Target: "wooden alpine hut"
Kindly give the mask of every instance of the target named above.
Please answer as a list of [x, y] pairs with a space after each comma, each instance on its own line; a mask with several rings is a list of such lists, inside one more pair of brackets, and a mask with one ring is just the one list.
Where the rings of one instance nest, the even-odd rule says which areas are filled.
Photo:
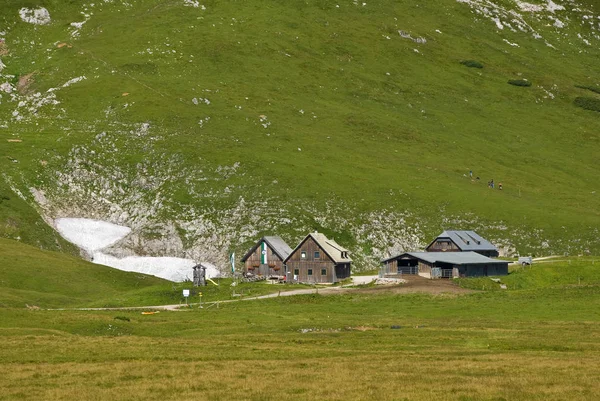
[[297, 282], [308, 283], [334, 283], [351, 276], [351, 260], [348, 255], [349, 251], [338, 244], [333, 240], [320, 233], [311, 233], [306, 236], [284, 261], [286, 265], [288, 274]]
[[288, 257], [292, 250], [286, 242], [278, 236], [265, 236], [260, 239], [244, 256], [241, 261], [244, 263], [244, 272], [263, 276], [285, 276], [285, 271], [284, 260]]

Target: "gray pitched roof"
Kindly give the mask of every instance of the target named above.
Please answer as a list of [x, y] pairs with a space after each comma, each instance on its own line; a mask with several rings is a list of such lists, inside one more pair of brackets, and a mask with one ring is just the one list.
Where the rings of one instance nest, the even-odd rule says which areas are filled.
[[279, 236], [265, 236], [264, 239], [267, 243], [282, 260], [286, 259], [292, 251], [291, 247]]
[[449, 238], [463, 251], [487, 251], [492, 250], [497, 251], [497, 248], [491, 243], [473, 231], [465, 231], [447, 230], [443, 232], [427, 246], [427, 248], [439, 238]]
[[489, 258], [478, 253], [470, 251], [465, 252], [410, 252], [404, 253], [382, 260], [384, 262], [406, 255], [412, 256], [412, 257], [423, 260], [429, 263], [435, 263], [437, 262], [455, 264], [453, 265], [476, 264], [505, 263], [509, 262], [496, 259]]
[[[332, 239], [328, 239], [324, 234], [316, 232], [308, 234], [300, 243], [290, 254], [296, 251], [304, 242], [307, 238], [311, 237], [336, 264], [341, 263], [351, 263], [352, 259], [347, 256], [349, 252], [347, 249], [338, 244]], [[345, 253], [346, 257], [341, 256]]]
[[263, 241], [280, 257], [282, 261], [286, 259], [291, 254], [292, 250], [289, 246], [281, 237], [277, 236], [264, 236], [251, 248], [241, 260], [243, 262], [252, 254]]

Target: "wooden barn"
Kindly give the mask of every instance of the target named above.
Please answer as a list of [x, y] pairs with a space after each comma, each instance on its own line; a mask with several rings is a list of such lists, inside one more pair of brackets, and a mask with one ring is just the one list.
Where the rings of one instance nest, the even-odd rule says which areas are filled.
[[448, 230], [443, 232], [427, 246], [425, 250], [428, 252], [475, 252], [484, 256], [491, 257], [498, 257], [499, 255], [498, 249], [491, 243], [473, 231], [456, 231]]
[[461, 277], [496, 276], [508, 274], [508, 261], [503, 261], [496, 259], [489, 258], [478, 253], [469, 251], [470, 252], [411, 252], [405, 253], [382, 260], [384, 274], [388, 275], [407, 274], [418, 274], [429, 278], [434, 277], [448, 278]]
[[245, 264], [244, 269], [244, 273], [251, 273], [255, 275], [270, 276], [285, 276], [285, 268], [284, 261], [290, 254], [292, 250], [285, 241], [278, 236], [265, 236], [260, 239], [246, 254], [241, 261]]
[[328, 239], [324, 234], [318, 233], [311, 233], [305, 237], [302, 241], [290, 254], [285, 261], [289, 275], [299, 282], [306, 283], [334, 283], [351, 276], [351, 260], [348, 255], [348, 250], [339, 245], [333, 240]]

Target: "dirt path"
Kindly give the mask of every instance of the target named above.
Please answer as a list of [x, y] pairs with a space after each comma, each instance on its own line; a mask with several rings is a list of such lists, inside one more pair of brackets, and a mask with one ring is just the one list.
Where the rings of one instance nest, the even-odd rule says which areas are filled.
[[[113, 311], [136, 310], [143, 310], [172, 311], [176, 311], [185, 306], [185, 304], [174, 304], [170, 305], [144, 306], [119, 307], [91, 308], [67, 308], [47, 309], [50, 310], [67, 310], [90, 311]], [[194, 305], [193, 303], [189, 305]]]
[[436, 294], [446, 293], [459, 294], [464, 294], [474, 292], [473, 290], [462, 288], [455, 281], [448, 279], [437, 279], [433, 280], [416, 275], [406, 275], [402, 277], [407, 281], [403, 285], [380, 286], [363, 289], [361, 289], [361, 293], [378, 293], [382, 292], [401, 293], [413, 293]]
[[[302, 289], [286, 291], [280, 291], [265, 295], [212, 302], [207, 302], [203, 303], [207, 308], [216, 304], [255, 300], [311, 294], [330, 295], [352, 292], [371, 294], [387, 292], [394, 293], [412, 293], [439, 294], [443, 293], [460, 294], [470, 293], [474, 290], [465, 289], [460, 287], [453, 281], [444, 279], [432, 280], [419, 276], [410, 275], [405, 277], [406, 283], [399, 285], [385, 285], [367, 288], [341, 287], [336, 287], [312, 289]], [[185, 310], [185, 304], [173, 304], [171, 305], [163, 305], [128, 307], [100, 308], [52, 309], [53, 310], [72, 310], [95, 311], [144, 310], [167, 311], [174, 311]], [[193, 307], [199, 306], [199, 303], [188, 304]], [[370, 282], [370, 277], [369, 281], [361, 280], [362, 285]]]
[[286, 291], [259, 296], [253, 297], [244, 298], [243, 300], [251, 300], [262, 299], [275, 298], [281, 296], [291, 296], [298, 295], [317, 294], [326, 295], [337, 294], [342, 293], [350, 291], [357, 291], [357, 288], [341, 287], [330, 287], [332, 288], [306, 289]]
[[[276, 298], [282, 296], [289, 296], [315, 294], [327, 295], [349, 291], [353, 291], [358, 290], [355, 288], [330, 287], [332, 288], [304, 289], [285, 291], [281, 291], [265, 295], [248, 297], [241, 297], [237, 299], [225, 300], [219, 301], [203, 302], [203, 305], [212, 305], [216, 303], [227, 303], [243, 301], [248, 301], [262, 299]], [[107, 311], [130, 310], [140, 310], [177, 311], [186, 307], [186, 304], [174, 304], [170, 305], [143, 306], [129, 307], [81, 308], [67, 309], [69, 308], [49, 309], [52, 310], [70, 310], [93, 311]], [[189, 306], [199, 306], [199, 303], [190, 303]]]

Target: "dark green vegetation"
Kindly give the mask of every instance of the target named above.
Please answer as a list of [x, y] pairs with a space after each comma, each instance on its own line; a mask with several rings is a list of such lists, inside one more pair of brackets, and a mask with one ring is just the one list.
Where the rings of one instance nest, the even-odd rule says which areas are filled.
[[514, 80], [509, 80], [508, 82], [509, 84], [514, 86], [529, 87], [532, 85], [530, 81], [523, 79], [516, 79]]
[[479, 68], [479, 69], [483, 68], [483, 64], [477, 61], [473, 60], [463, 60], [465, 61], [461, 61], [461, 64], [471, 68]]
[[600, 94], [600, 87], [596, 85], [597, 86], [587, 85], [575, 85], [576, 88], [585, 89], [586, 89], [595, 93]]
[[600, 99], [596, 98], [586, 97], [578, 97], [574, 99], [574, 104], [577, 106], [587, 110], [600, 112]]
[[387, 400], [407, 399], [414, 400], [446, 399], [451, 400], [594, 400], [600, 388], [600, 278], [598, 262], [591, 259], [573, 259], [555, 263], [539, 263], [502, 279], [510, 285], [507, 291], [481, 291], [459, 296], [451, 294], [405, 294], [383, 289], [368, 289], [337, 296], [312, 295], [223, 304], [217, 307], [146, 315], [132, 311], [53, 311], [0, 308], [0, 336], [5, 346], [0, 349], [0, 399], [98, 399], [129, 400], [223, 399], [234, 400], [361, 400], [365, 398]]

